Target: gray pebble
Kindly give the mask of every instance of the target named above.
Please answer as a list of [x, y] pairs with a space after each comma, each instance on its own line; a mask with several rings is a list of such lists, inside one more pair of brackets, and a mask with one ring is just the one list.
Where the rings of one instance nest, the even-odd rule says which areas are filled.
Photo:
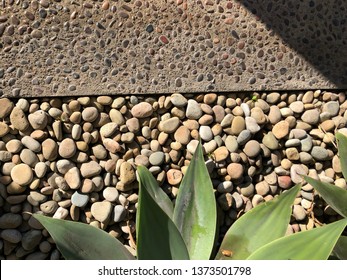
[[71, 200], [72, 204], [78, 207], [82, 207], [86, 206], [89, 200], [89, 195], [87, 194], [83, 194], [76, 191], [71, 197]]

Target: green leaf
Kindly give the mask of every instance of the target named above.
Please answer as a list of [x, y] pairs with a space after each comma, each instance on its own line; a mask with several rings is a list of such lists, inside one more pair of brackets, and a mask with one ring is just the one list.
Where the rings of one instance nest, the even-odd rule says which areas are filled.
[[338, 141], [338, 151], [341, 165], [342, 173], [345, 179], [347, 178], [347, 137], [341, 133], [336, 133], [336, 138]]
[[340, 259], [341, 260], [347, 260], [347, 236], [340, 236], [333, 250], [334, 255]]
[[248, 260], [327, 260], [335, 245], [340, 235], [347, 224], [347, 218], [339, 221], [317, 228], [283, 237], [268, 244], [260, 248], [249, 257]]
[[89, 225], [81, 223], [56, 219], [37, 214], [32, 214], [48, 231], [65, 259], [70, 260], [134, 260], [135, 258], [125, 247], [121, 242], [107, 233], [101, 230]]
[[315, 188], [320, 194], [323, 198], [335, 211], [341, 215], [346, 218], [347, 216], [347, 191], [341, 188], [334, 185], [316, 180], [306, 176], [304, 176], [305, 180]]
[[[292, 211], [291, 207], [300, 189], [299, 184], [270, 201], [259, 205], [242, 216], [233, 224], [226, 234], [223, 240], [220, 249], [215, 259], [222, 259], [226, 260], [230, 259], [239, 260], [244, 260], [258, 249], [266, 244], [284, 236], [287, 229]], [[224, 250], [232, 252], [232, 256], [230, 257], [222, 255]]]
[[212, 183], [203, 157], [203, 153], [201, 143], [199, 143], [186, 172], [179, 189], [174, 210], [174, 221], [182, 235], [188, 249], [189, 253], [191, 259], [209, 259], [213, 248], [215, 236], [216, 228], [217, 215], [215, 198]]
[[143, 186], [145, 186], [150, 195], [166, 214], [172, 219], [173, 215], [173, 206], [172, 202], [166, 193], [159, 187], [157, 182], [156, 180], [146, 167], [142, 166], [138, 166], [137, 168], [137, 172], [139, 177], [139, 180]]
[[152, 188], [142, 182], [142, 176], [140, 176], [139, 184], [140, 183], [138, 204], [136, 220], [137, 226], [137, 255], [139, 260], [188, 260], [189, 256], [187, 248], [181, 235], [176, 226], [171, 219], [161, 207], [156, 202], [156, 201], [148, 189]]

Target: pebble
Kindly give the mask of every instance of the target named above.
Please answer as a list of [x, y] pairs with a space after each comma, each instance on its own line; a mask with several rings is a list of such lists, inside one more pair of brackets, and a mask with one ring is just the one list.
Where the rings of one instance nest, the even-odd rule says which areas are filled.
[[119, 197], [119, 193], [117, 189], [113, 187], [108, 187], [103, 190], [103, 196], [105, 199], [106, 200], [110, 202], [115, 202]]
[[259, 126], [254, 118], [250, 117], [247, 116], [245, 119], [246, 129], [252, 133], [252, 134], [256, 134], [261, 129], [260, 126]]
[[30, 230], [24, 234], [22, 238], [21, 243], [22, 246], [26, 251], [30, 251], [34, 249], [39, 245], [42, 238], [42, 235], [40, 230]]
[[94, 218], [98, 221], [102, 223], [108, 222], [112, 212], [112, 204], [108, 201], [104, 201], [100, 202], [96, 202], [92, 204], [91, 209], [91, 213]]
[[149, 161], [151, 165], [157, 166], [161, 165], [164, 161], [165, 157], [165, 154], [162, 152], [155, 152], [151, 154], [149, 158]]
[[89, 200], [89, 195], [87, 194], [83, 194], [77, 191], [75, 191], [71, 197], [71, 203], [77, 207], [81, 207], [81, 208], [86, 206]]
[[238, 146], [237, 138], [234, 136], [228, 135], [225, 141], [225, 145], [229, 152], [232, 153], [237, 151], [239, 144]]
[[4, 122], [0, 122], [0, 137], [2, 137], [6, 135], [10, 130], [9, 126]]
[[211, 128], [208, 126], [206, 126], [202, 125], [201, 127], [200, 125], [199, 133], [202, 140], [207, 142], [213, 139], [213, 134]]
[[200, 106], [195, 100], [189, 99], [187, 104], [186, 113], [186, 117], [189, 119], [197, 120], [198, 119], [202, 116], [203, 112]]
[[36, 130], [41, 130], [46, 128], [47, 124], [47, 116], [46, 112], [42, 110], [38, 110], [28, 116], [28, 120], [32, 128]]
[[179, 170], [173, 169], [169, 169], [166, 174], [167, 178], [169, 184], [173, 186], [180, 184], [181, 181], [183, 176], [182, 172]]
[[80, 169], [79, 169], [76, 167], [71, 166], [66, 172], [64, 176], [64, 178], [66, 182], [71, 189], [79, 189], [82, 183], [80, 173]]
[[97, 108], [93, 107], [86, 107], [82, 112], [82, 118], [84, 121], [91, 122], [95, 121], [99, 115]]
[[56, 211], [58, 208], [59, 207], [57, 202], [52, 200], [45, 202], [40, 205], [40, 210], [44, 213], [49, 215], [53, 215]]
[[163, 132], [167, 133], [171, 133], [175, 132], [178, 127], [180, 123], [180, 121], [178, 117], [174, 117], [160, 122], [158, 126], [158, 129]]
[[100, 165], [95, 161], [90, 161], [86, 163], [81, 164], [80, 170], [82, 177], [86, 178], [90, 178], [96, 176], [100, 174], [102, 169]]
[[53, 218], [58, 219], [64, 219], [69, 215], [69, 211], [66, 209], [62, 207], [59, 207], [56, 211], [53, 216]]
[[225, 181], [218, 184], [217, 189], [218, 192], [223, 193], [231, 193], [233, 191], [234, 187], [231, 181]]
[[214, 159], [216, 162], [220, 162], [226, 160], [229, 155], [229, 151], [228, 150], [225, 146], [222, 146], [218, 148], [214, 151]]
[[13, 102], [11, 101], [7, 98], [0, 98], [0, 119], [2, 119], [8, 116], [11, 112], [14, 106]]
[[293, 214], [294, 218], [298, 221], [301, 221], [305, 219], [306, 217], [306, 213], [304, 208], [300, 205], [294, 205], [293, 208]]
[[170, 100], [173, 105], [177, 107], [183, 107], [187, 105], [188, 104], [188, 100], [182, 95], [178, 93], [176, 93], [171, 95], [171, 99]]
[[151, 104], [150, 104], [146, 102], [142, 102], [140, 103], [135, 105], [131, 110], [131, 114], [136, 118], [145, 118], [151, 116], [153, 112], [153, 108], [152, 108]]
[[263, 138], [262, 143], [271, 150], [276, 150], [280, 148], [279, 143], [278, 141], [272, 132], [268, 132]]
[[77, 150], [76, 144], [75, 143], [72, 139], [68, 138], [65, 138], [60, 144], [58, 150], [59, 155], [64, 158], [70, 158], [74, 156]]
[[114, 207], [113, 214], [113, 221], [117, 223], [123, 221], [126, 217], [127, 212], [125, 207], [121, 205], [117, 205]]
[[175, 132], [174, 135], [174, 139], [178, 142], [184, 145], [187, 145], [189, 142], [191, 138], [190, 132], [188, 128], [187, 127], [183, 125], [184, 126], [180, 126]]
[[24, 136], [21, 141], [23, 145], [32, 151], [36, 153], [40, 152], [41, 150], [41, 144], [37, 141], [31, 137], [29, 136]]
[[312, 149], [311, 154], [314, 159], [320, 161], [324, 161], [329, 160], [329, 155], [328, 151], [324, 148], [319, 146], [314, 146]]
[[6, 241], [11, 243], [14, 244], [21, 242], [22, 238], [22, 235], [20, 231], [15, 229], [4, 229], [6, 230], [2, 230], [0, 236], [3, 240], [7, 240]]
[[127, 162], [123, 162], [120, 167], [120, 180], [123, 184], [127, 185], [131, 183], [136, 179], [136, 175], [134, 170], [131, 164]]
[[237, 163], [230, 163], [227, 167], [227, 171], [232, 180], [237, 180], [241, 178], [243, 174], [244, 170], [243, 166], [241, 164]]
[[243, 117], [239, 116], [235, 116], [232, 122], [231, 129], [231, 133], [234, 135], [239, 135], [246, 127], [245, 121]]
[[328, 113], [330, 117], [334, 117], [338, 115], [340, 108], [340, 106], [338, 102], [336, 101], [330, 101], [326, 103], [322, 106], [322, 112], [324, 112]]
[[29, 127], [29, 123], [25, 114], [22, 109], [21, 109], [16, 106], [12, 109], [11, 115], [10, 113], [10, 119], [11, 123], [15, 129], [17, 129], [20, 131], [24, 131]]
[[33, 172], [31, 168], [31, 167], [26, 164], [21, 163], [13, 167], [11, 171], [11, 177], [13, 181], [14, 182], [18, 184], [23, 186], [27, 185], [31, 183], [33, 179]]
[[0, 229], [14, 229], [18, 227], [22, 224], [23, 219], [21, 215], [12, 213], [3, 213], [0, 217]]
[[251, 140], [246, 143], [246, 144], [243, 151], [249, 157], [254, 157], [258, 156], [261, 150], [260, 144], [255, 140]]
[[305, 122], [311, 125], [316, 125], [319, 121], [319, 119], [320, 113], [318, 109], [311, 109], [306, 111], [301, 115], [301, 119]]
[[285, 137], [289, 134], [289, 125], [287, 121], [281, 121], [277, 123], [276, 123], [273, 128], [272, 131], [273, 135], [278, 139], [281, 139]]

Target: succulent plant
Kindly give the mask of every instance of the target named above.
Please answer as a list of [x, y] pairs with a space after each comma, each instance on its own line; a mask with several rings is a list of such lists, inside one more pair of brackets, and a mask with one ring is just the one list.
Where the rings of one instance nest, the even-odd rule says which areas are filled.
[[247, 212], [234, 222], [226, 234], [218, 249], [216, 244], [217, 214], [216, 200], [211, 180], [205, 164], [201, 143], [199, 143], [180, 186], [174, 205], [149, 171], [144, 166], [138, 166], [137, 170], [139, 183], [139, 196], [136, 220], [136, 256], [134, 256], [115, 238], [103, 231], [86, 224], [75, 222], [54, 219], [38, 214], [33, 214], [50, 233], [65, 259], [141, 259], [206, 260], [210, 259], [225, 260], [264, 259], [327, 259], [331, 253], [338, 240], [342, 243], [346, 240], [339, 237], [347, 224], [347, 218], [322, 227], [285, 236], [290, 219], [294, 200], [300, 190], [298, 185], [282, 193], [270, 201], [261, 204]]

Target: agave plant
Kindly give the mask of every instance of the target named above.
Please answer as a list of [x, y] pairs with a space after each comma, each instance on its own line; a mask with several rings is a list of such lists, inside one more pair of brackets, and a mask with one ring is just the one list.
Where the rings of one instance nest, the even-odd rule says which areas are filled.
[[290, 220], [293, 202], [300, 189], [298, 185], [276, 197], [272, 200], [259, 205], [236, 220], [227, 232], [216, 253], [211, 253], [216, 251], [217, 206], [212, 183], [204, 160], [202, 147], [199, 143], [180, 186], [174, 206], [172, 202], [163, 190], [158, 186], [157, 182], [150, 172], [143, 166], [138, 166], [137, 171], [139, 183], [139, 197], [136, 218], [136, 256], [134, 256], [115, 238], [103, 231], [86, 224], [75, 222], [54, 219], [38, 214], [33, 214], [50, 233], [60, 251], [65, 259], [122, 259], [159, 260], [163, 259], [184, 260], [206, 260], [211, 259], [226, 260], [261, 259], [327, 259], [330, 254], [347, 223], [347, 218], [325, 226], [285, 237], [286, 230]]
[[[317, 180], [311, 178], [306, 176], [305, 180], [314, 187], [326, 202], [339, 214], [343, 217], [347, 219], [347, 190], [331, 184]], [[338, 142], [338, 152], [340, 160], [341, 166], [342, 175], [347, 179], [347, 137], [341, 133], [337, 133], [336, 138]], [[340, 259], [347, 260], [347, 236], [341, 236], [338, 241], [333, 251], [333, 255]]]

